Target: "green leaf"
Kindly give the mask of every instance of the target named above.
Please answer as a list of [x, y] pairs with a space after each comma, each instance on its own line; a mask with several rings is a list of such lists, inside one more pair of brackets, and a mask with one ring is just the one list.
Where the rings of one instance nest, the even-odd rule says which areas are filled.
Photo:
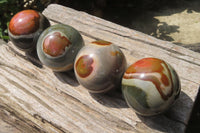
[[9, 23], [11, 23], [9, 21], [6, 23], [7, 27], [9, 27]]
[[4, 33], [8, 33], [8, 29], [6, 29], [5, 28]]
[[2, 39], [9, 40], [9, 36], [2, 36]]
[[8, 2], [8, 0], [0, 0], [0, 4]]

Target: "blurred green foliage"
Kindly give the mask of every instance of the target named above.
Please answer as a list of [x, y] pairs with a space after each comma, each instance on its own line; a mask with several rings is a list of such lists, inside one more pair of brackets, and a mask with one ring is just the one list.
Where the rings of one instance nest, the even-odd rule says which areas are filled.
[[9, 39], [8, 34], [8, 32], [7, 27], [12, 16], [19, 11], [23, 9], [23, 5], [21, 1], [19, 0], [0, 0], [0, 21], [1, 19], [0, 24], [0, 38], [5, 40], [6, 42]]

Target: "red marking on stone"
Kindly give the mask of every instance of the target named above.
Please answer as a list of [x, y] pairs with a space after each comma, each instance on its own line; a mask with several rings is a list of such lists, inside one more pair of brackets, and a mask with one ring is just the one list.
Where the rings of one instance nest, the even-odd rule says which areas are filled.
[[71, 43], [65, 36], [61, 36], [61, 33], [57, 32], [55, 32], [51, 34], [46, 37], [43, 43], [43, 50], [45, 53], [54, 57], [61, 55], [65, 52], [65, 47], [68, 47]]
[[25, 10], [23, 11], [22, 11], [16, 14], [11, 20], [9, 24], [9, 31], [14, 35], [25, 35], [33, 33], [38, 30], [39, 26], [39, 22], [40, 16], [38, 12], [33, 10]]
[[163, 64], [163, 61], [159, 59], [153, 58], [146, 58], [142, 59], [138, 61], [133, 64], [127, 69], [126, 73], [137, 73], [144, 72], [142, 73], [156, 72], [160, 72], [158, 73], [162, 72], [163, 68], [161, 64], [162, 62]]
[[111, 55], [114, 56], [121, 55], [123, 54], [118, 51], [111, 51]]
[[[144, 73], [151, 73], [156, 72], [160, 74], [161, 74], [161, 81], [162, 81], [164, 85], [168, 86], [170, 84], [170, 80], [171, 82], [173, 87], [173, 84], [171, 74], [169, 69], [166, 63], [163, 61], [159, 59], [153, 58], [144, 58], [131, 65], [126, 71], [123, 77], [123, 78], [128, 79], [134, 79], [134, 78], [143, 80], [152, 82], [156, 87], [160, 94], [163, 99], [166, 100], [172, 95], [173, 91], [172, 86], [170, 92], [166, 95], [165, 95], [162, 90], [165, 88], [162, 88], [160, 84], [161, 84], [158, 79], [154, 76], [148, 76]], [[161, 64], [165, 65], [170, 76], [168, 79], [167, 77], [163, 72], [164, 69], [162, 65]], [[133, 75], [135, 73], [144, 74], [144, 77], [143, 75], [142, 79], [140, 75]], [[133, 74], [132, 75], [128, 75], [131, 74]]]
[[89, 56], [91, 55], [83, 55], [85, 56], [81, 56], [78, 60], [75, 65], [76, 67], [75, 66], [78, 75], [83, 78], [86, 78], [87, 77], [92, 73], [94, 65], [94, 63], [93, 65], [94, 61], [92, 57]]
[[101, 40], [97, 40], [99, 41], [95, 41], [91, 42], [94, 44], [101, 45], [111, 45], [112, 43], [107, 41]]

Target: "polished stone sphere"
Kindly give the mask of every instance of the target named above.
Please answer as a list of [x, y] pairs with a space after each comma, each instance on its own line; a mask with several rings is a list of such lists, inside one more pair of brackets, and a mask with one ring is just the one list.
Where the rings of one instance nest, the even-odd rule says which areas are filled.
[[136, 62], [130, 66], [128, 68], [124, 74], [122, 80], [122, 91], [125, 99], [129, 106], [134, 109], [137, 113], [146, 116], [150, 116], [158, 114], [163, 112], [167, 110], [178, 97], [180, 93], [181, 89], [179, 77], [171, 65], [160, 59], [154, 58], [145, 58]]
[[15, 15], [14, 15], [10, 21], [8, 30], [9, 36], [14, 45], [18, 47], [18, 48], [22, 50], [27, 51], [35, 49], [36, 44], [38, 39], [40, 35], [46, 28], [50, 26], [50, 24], [46, 17], [40, 13], [34, 10], [24, 10], [20, 12], [19, 12]]
[[124, 55], [118, 46], [109, 42], [101, 40], [97, 41], [95, 41], [87, 45], [80, 50], [76, 58], [74, 66], [74, 69], [76, 77], [80, 84], [86, 88], [87, 89], [92, 93], [103, 93], [113, 89], [120, 88], [121, 84], [121, 79], [124, 72], [126, 68], [126, 60]]
[[58, 25], [54, 25], [46, 29], [41, 35], [38, 40], [37, 45], [37, 53], [40, 60], [43, 64], [50, 68], [54, 71], [60, 72], [65, 71], [71, 70], [73, 67], [74, 61], [76, 56], [78, 52], [84, 45], [83, 39], [82, 38], [80, 34], [77, 30], [70, 26], [62, 24], [56, 24]]

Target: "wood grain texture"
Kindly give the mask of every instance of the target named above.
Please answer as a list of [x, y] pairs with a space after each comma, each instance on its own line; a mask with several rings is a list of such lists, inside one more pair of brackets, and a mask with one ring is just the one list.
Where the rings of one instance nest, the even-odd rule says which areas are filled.
[[42, 65], [36, 56], [36, 53], [29, 54], [19, 51], [10, 41], [8, 44], [4, 43], [0, 46], [0, 128], [0, 132], [50, 132], [54, 133], [67, 132], [80, 133], [84, 132], [89, 133], [99, 133], [136, 132], [152, 132], [157, 133], [162, 132], [179, 133], [184, 132], [196, 96], [198, 91], [198, 87], [200, 83], [200, 54], [175, 45], [169, 42], [159, 40], [144, 34], [84, 13], [52, 3], [43, 13], [46, 17], [51, 20], [51, 24], [61, 23], [68, 24], [79, 30], [83, 37], [86, 45], [90, 42], [99, 39], [103, 39], [114, 43], [119, 46], [124, 53], [126, 57], [128, 64], [131, 64], [137, 60], [146, 57], [157, 57], [165, 60], [175, 68], [181, 79], [182, 90], [180, 97], [177, 101], [166, 113], [152, 117], [143, 117], [135, 114], [133, 110], [128, 107], [119, 90], [108, 94], [91, 94], [78, 83], [76, 79], [73, 71], [62, 73], [57, 73], [53, 72], [48, 68]]

